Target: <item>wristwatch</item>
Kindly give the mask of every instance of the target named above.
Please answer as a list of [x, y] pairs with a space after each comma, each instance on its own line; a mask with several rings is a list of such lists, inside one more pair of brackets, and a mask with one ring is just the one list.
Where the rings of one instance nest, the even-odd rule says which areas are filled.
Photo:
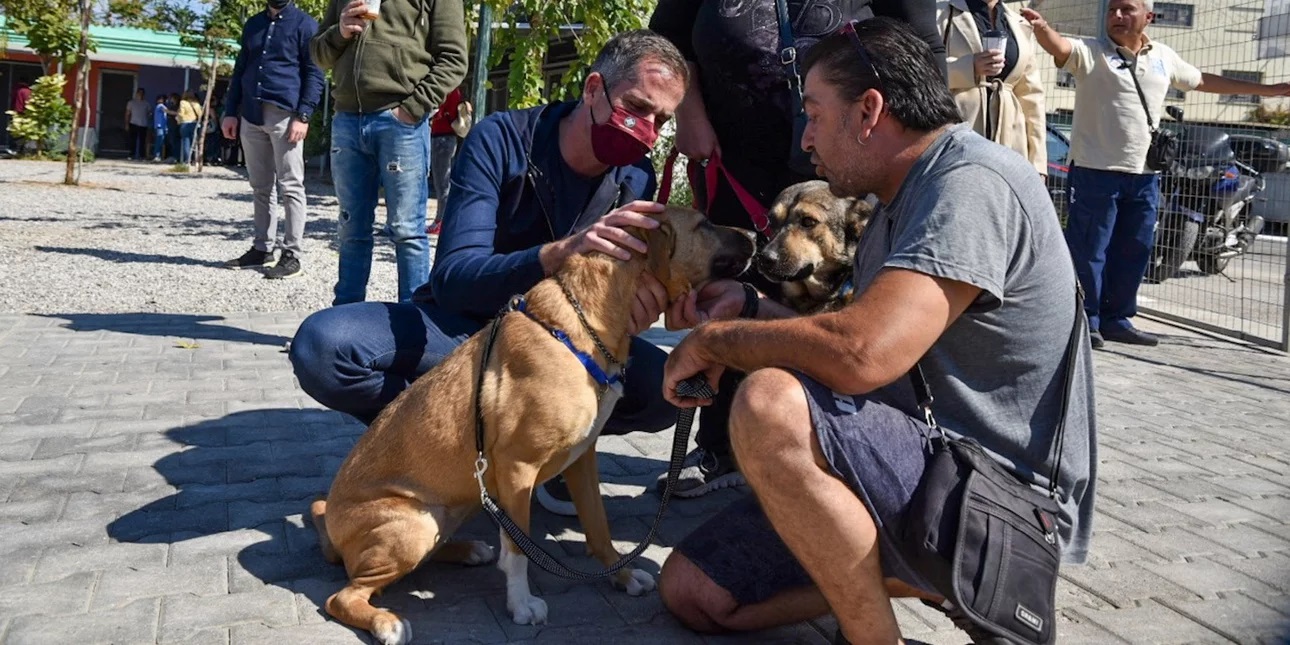
[[293, 117], [299, 121], [306, 124], [310, 122], [311, 115], [308, 113], [298, 113]]

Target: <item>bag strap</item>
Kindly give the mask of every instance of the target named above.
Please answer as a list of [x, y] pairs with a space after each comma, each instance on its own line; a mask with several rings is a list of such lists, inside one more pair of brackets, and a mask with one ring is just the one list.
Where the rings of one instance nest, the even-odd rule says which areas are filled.
[[781, 64], [789, 68], [788, 81], [791, 91], [795, 94], [795, 99], [800, 102], [801, 82], [796, 47], [786, 0], [776, 0], [776, 8], [780, 45], [779, 55]]
[[1150, 131], [1154, 134], [1158, 130], [1154, 122], [1138, 78], [1136, 74], [1137, 60], [1136, 56], [1134, 60], [1131, 64], [1126, 60], [1124, 60], [1124, 68], [1129, 70], [1142, 106], [1145, 112]]
[[[1072, 329], [1064, 354], [1066, 365], [1063, 380], [1064, 386], [1058, 421], [1050, 450], [1055, 452], [1053, 470], [1051, 474], [1048, 490], [1050, 497], [1056, 500], [1064, 442], [1064, 437], [1070, 400], [1070, 394], [1074, 379], [1076, 352], [1081, 339], [1080, 328], [1080, 319], [1083, 309], [1084, 296], [1082, 286], [1076, 281], [1076, 312]], [[934, 399], [920, 361], [909, 370], [909, 375], [919, 407], [922, 411], [929, 429], [944, 438], [944, 433], [936, 422], [931, 407]]]

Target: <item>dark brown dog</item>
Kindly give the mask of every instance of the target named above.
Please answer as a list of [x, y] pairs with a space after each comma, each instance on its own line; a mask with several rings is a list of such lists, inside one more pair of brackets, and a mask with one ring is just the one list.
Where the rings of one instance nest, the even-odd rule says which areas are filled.
[[827, 182], [816, 180], [792, 185], [780, 193], [768, 213], [774, 235], [758, 254], [755, 264], [761, 274], [781, 287], [780, 302], [802, 314], [837, 310], [850, 303], [853, 296], [850, 284], [857, 243], [874, 207], [862, 199], [836, 197], [829, 189]]

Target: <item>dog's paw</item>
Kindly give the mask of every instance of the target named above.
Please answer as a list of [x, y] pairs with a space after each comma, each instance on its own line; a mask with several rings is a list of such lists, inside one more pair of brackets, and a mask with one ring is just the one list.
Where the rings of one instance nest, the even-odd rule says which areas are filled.
[[615, 587], [634, 597], [642, 595], [655, 589], [656, 583], [652, 575], [644, 571], [633, 569], [627, 569], [614, 578], [614, 583]]
[[533, 596], [529, 596], [513, 603], [508, 601], [508, 609], [512, 614], [513, 622], [520, 625], [541, 625], [547, 622], [548, 611], [547, 604], [540, 598]]
[[469, 566], [473, 566], [485, 564], [492, 562], [496, 559], [496, 552], [493, 547], [482, 541], [470, 541], [470, 553], [462, 560], [462, 564]]
[[377, 641], [383, 645], [406, 645], [412, 642], [412, 631], [409, 621], [390, 613], [386, 612], [374, 620], [372, 632]]

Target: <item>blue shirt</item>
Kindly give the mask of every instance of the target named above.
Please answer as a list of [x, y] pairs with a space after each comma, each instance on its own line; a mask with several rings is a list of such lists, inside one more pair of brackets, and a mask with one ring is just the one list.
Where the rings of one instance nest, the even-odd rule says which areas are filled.
[[628, 200], [652, 198], [657, 188], [653, 169], [647, 158], [631, 166], [612, 168], [599, 177], [581, 177], [568, 166], [558, 148], [558, 122], [576, 107], [576, 101], [529, 109], [495, 113], [475, 124], [464, 142], [451, 171], [451, 190], [439, 218], [443, 225], [429, 282], [414, 294], [414, 301], [433, 302], [449, 310], [484, 320], [495, 315], [512, 295], [525, 293], [546, 276], [539, 260], [540, 246], [565, 237]]
[[152, 124], [155, 129], [166, 130], [168, 125], [168, 115], [164, 103], [154, 104]]
[[324, 83], [322, 70], [312, 61], [308, 44], [318, 30], [317, 21], [293, 4], [288, 6], [274, 18], [265, 10], [247, 20], [240, 42], [240, 47], [225, 99], [225, 116], [241, 117], [253, 124], [260, 125], [264, 123], [262, 104], [266, 102], [296, 114], [311, 115], [320, 101]]

